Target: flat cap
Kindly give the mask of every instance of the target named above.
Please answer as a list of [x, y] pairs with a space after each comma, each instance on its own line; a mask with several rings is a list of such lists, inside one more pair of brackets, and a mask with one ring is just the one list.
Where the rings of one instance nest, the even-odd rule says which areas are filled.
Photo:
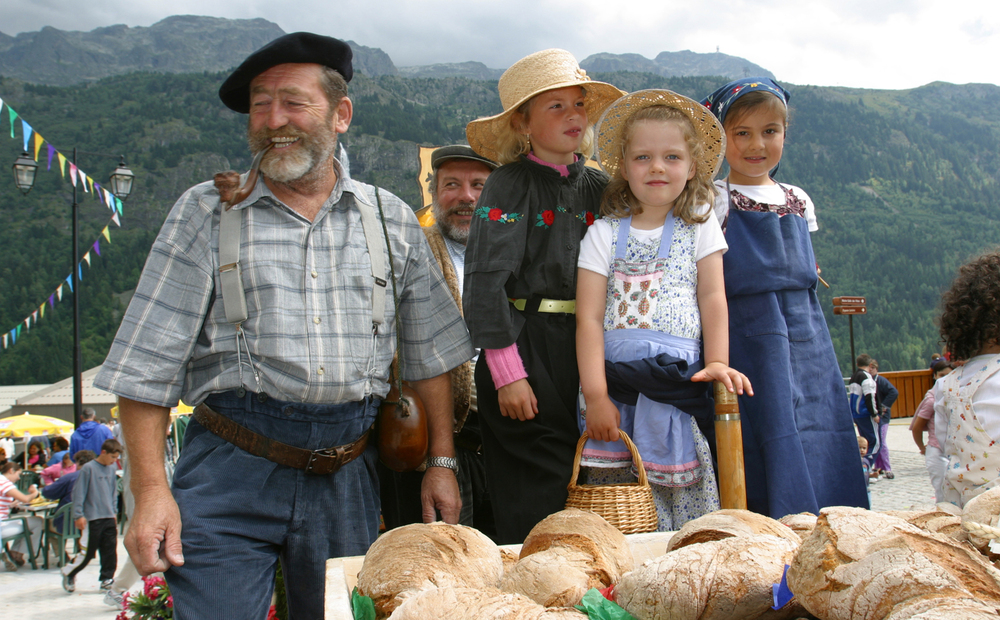
[[353, 77], [352, 59], [353, 53], [349, 45], [343, 41], [330, 37], [304, 32], [296, 32], [279, 37], [253, 53], [243, 61], [223, 83], [219, 91], [220, 98], [225, 105], [236, 112], [249, 113], [249, 84], [255, 77], [277, 65], [292, 63], [311, 63], [326, 66], [337, 70], [348, 83]]
[[431, 153], [431, 165], [433, 170], [438, 170], [442, 164], [448, 161], [456, 159], [463, 159], [470, 160], [482, 163], [487, 166], [492, 170], [498, 167], [497, 163], [476, 153], [471, 147], [464, 145], [451, 145], [438, 148]]

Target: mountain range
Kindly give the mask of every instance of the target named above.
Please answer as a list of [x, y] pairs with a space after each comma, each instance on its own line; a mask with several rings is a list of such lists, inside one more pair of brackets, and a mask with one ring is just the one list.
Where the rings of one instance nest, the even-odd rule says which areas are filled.
[[[278, 25], [261, 18], [241, 20], [183, 15], [168, 17], [148, 27], [109, 26], [87, 32], [67, 31], [46, 27], [37, 32], [20, 33], [15, 37], [0, 32], [0, 75], [40, 84], [64, 86], [137, 71], [172, 73], [212, 72], [225, 70], [237, 65], [251, 52], [285, 33]], [[642, 71], [664, 76], [719, 75], [733, 78], [748, 75], [773, 76], [770, 72], [744, 59], [719, 53], [705, 54], [683, 51], [661, 53], [653, 60], [634, 54], [595, 54], [583, 60], [580, 66], [590, 72]], [[370, 77], [389, 75], [436, 78], [457, 77], [484, 80], [498, 80], [504, 69], [492, 69], [479, 62], [444, 63], [425, 66], [397, 67], [384, 51], [348, 41], [354, 52], [354, 70]]]

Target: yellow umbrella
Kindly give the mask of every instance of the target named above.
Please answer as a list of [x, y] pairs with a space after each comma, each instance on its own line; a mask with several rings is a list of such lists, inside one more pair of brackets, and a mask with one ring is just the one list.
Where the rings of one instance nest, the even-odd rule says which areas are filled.
[[32, 436], [43, 435], [56, 435], [74, 431], [73, 423], [47, 416], [33, 415], [27, 412], [22, 415], [0, 419], [0, 437], [22, 437], [28, 434]]

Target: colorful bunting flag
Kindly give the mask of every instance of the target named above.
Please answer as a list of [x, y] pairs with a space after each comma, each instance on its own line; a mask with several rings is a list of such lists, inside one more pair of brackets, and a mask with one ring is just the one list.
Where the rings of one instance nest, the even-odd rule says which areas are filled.
[[61, 176], [65, 179], [65, 169], [67, 160], [65, 156], [61, 153], [57, 152], [60, 169]]
[[118, 214], [117, 212], [112, 215], [112, 221], [120, 228], [121, 226]]
[[73, 292], [72, 279], [72, 274], [68, 276], [67, 275], [66, 280], [65, 280], [68, 286], [71, 293]]
[[110, 238], [109, 227], [105, 226], [101, 232], [104, 237], [109, 244], [111, 242]]
[[39, 151], [41, 146], [44, 141], [43, 137], [36, 131], [34, 135], [34, 159], [37, 163]]
[[[99, 256], [101, 255], [100, 252], [100, 243], [99, 239], [95, 241], [92, 247], [95, 253]], [[89, 266], [89, 261], [88, 264]]]
[[75, 164], [71, 163], [69, 164], [70, 174], [71, 180], [73, 185], [76, 186], [77, 184], [77, 174], [78, 170]]
[[48, 159], [47, 166], [47, 170], [51, 170], [51, 166], [54, 154], [56, 153], [56, 149], [50, 144], [47, 144]]
[[7, 106], [10, 122], [11, 139], [15, 138], [14, 129], [14, 121], [18, 118], [18, 114], [8, 104], [8, 108]]
[[[88, 251], [83, 257], [83, 261], [87, 263], [88, 267], [91, 265], [90, 260], [90, 252]], [[81, 266], [80, 270], [81, 280], [82, 278], [82, 268]]]
[[23, 134], [23, 151], [28, 153], [29, 141], [30, 137], [33, 130], [31, 126], [23, 118], [21, 119]]
[[58, 287], [56, 292], [59, 301], [62, 301], [63, 289], [63, 284], [61, 283]]

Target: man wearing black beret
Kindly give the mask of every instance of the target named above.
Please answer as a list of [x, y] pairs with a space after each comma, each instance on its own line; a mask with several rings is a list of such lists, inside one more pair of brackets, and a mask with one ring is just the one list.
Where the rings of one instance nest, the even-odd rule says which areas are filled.
[[[430, 443], [427, 474], [423, 478], [424, 519], [457, 522], [460, 506], [456, 481], [449, 371], [473, 356], [467, 332], [410, 208], [393, 195], [347, 177], [335, 157], [338, 135], [347, 131], [354, 111], [346, 89], [352, 74], [350, 47], [341, 41], [305, 32], [283, 36], [248, 57], [221, 86], [220, 97], [230, 109], [248, 114], [248, 143], [260, 160], [260, 176], [235, 193], [207, 182], [189, 189], [173, 207], [152, 248], [136, 292], [96, 383], [119, 396], [123, 430], [132, 454], [132, 486], [137, 506], [125, 543], [139, 572], [166, 571], [177, 618], [262, 618], [267, 616], [276, 563], [281, 559], [292, 619], [324, 616], [325, 559], [364, 553], [378, 533], [379, 507], [375, 444], [368, 442], [378, 405], [388, 390], [388, 372], [398, 338], [404, 378], [416, 389], [427, 409]], [[171, 406], [181, 399], [196, 406], [170, 490], [163, 469], [163, 440]]]

